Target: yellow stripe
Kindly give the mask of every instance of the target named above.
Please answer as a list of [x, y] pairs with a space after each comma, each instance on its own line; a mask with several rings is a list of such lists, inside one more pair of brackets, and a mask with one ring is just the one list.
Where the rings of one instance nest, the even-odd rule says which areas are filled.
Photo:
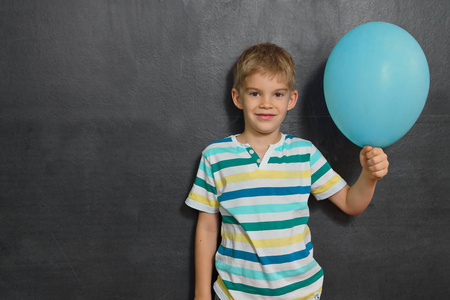
[[218, 201], [215, 201], [210, 199], [206, 197], [191, 191], [188, 197], [197, 202], [204, 204], [208, 206], [215, 207], [219, 207], [219, 205]]
[[310, 170], [281, 171], [277, 171], [273, 170], [270, 171], [266, 170], [258, 170], [256, 171], [226, 176], [216, 181], [216, 187], [220, 188], [227, 184], [251, 180], [260, 179], [288, 179], [309, 178], [310, 176]]
[[292, 299], [295, 300], [305, 300], [316, 299], [315, 296], [316, 292], [317, 293], [321, 294], [322, 292], [322, 287], [319, 288], [319, 289], [306, 295], [304, 295], [298, 298]]
[[341, 177], [337, 174], [334, 176], [323, 185], [320, 187], [311, 191], [314, 194], [321, 194], [325, 192], [331, 188], [337, 183], [341, 180]]
[[306, 226], [304, 231], [302, 233], [294, 235], [289, 237], [281, 238], [265, 239], [251, 240], [247, 234], [235, 233], [226, 231], [222, 231], [222, 238], [224, 239], [231, 240], [248, 244], [252, 244], [256, 248], [263, 248], [280, 247], [287, 246], [302, 242], [306, 236], [310, 234], [309, 227]]

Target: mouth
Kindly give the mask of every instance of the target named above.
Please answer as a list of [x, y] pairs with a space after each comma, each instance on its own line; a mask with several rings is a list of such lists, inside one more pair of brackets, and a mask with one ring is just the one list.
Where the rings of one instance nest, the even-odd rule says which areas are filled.
[[256, 116], [260, 119], [265, 120], [269, 120], [273, 118], [274, 116], [275, 118], [275, 114], [256, 114]]

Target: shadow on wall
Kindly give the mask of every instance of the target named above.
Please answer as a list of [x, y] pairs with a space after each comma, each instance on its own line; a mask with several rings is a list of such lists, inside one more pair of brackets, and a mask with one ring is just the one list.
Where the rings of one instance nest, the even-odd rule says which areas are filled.
[[[330, 115], [326, 105], [323, 89], [323, 79], [326, 62], [323, 62], [315, 71], [313, 75], [307, 83], [304, 88], [299, 110], [302, 130], [305, 137], [313, 142], [313, 143], [322, 153], [326, 157], [333, 169], [337, 171], [340, 175], [350, 183], [354, 182], [359, 174], [360, 167], [359, 162], [359, 156], [360, 148], [352, 143], [342, 134], [333, 121]], [[342, 225], [348, 225], [351, 221], [351, 217], [342, 212], [335, 206], [331, 202], [327, 201], [319, 204], [317, 200], [309, 201], [311, 211], [317, 210], [319, 206], [331, 219]]]
[[344, 177], [351, 177], [355, 170], [359, 170], [359, 153], [361, 149], [349, 141], [340, 131], [335, 124], [330, 115], [326, 105], [323, 89], [323, 79], [326, 62], [323, 62], [317, 69], [311, 78], [306, 84], [304, 88], [303, 99], [300, 103], [300, 120], [302, 120], [304, 135], [313, 142], [316, 147], [320, 150], [330, 163], [334, 169]]
[[225, 111], [228, 117], [228, 131], [232, 134], [236, 134], [244, 132], [244, 119], [242, 113], [242, 111], [237, 108], [234, 104], [232, 100], [231, 93], [233, 86], [233, 67], [227, 73], [225, 81], [226, 81], [224, 100]]

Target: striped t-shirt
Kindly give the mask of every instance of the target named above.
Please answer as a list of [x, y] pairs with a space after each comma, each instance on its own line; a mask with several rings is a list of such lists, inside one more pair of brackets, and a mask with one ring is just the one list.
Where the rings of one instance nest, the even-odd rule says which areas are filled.
[[209, 213], [222, 213], [221, 244], [216, 254], [216, 266], [219, 276], [214, 285], [214, 289], [220, 299], [318, 299], [322, 290], [323, 270], [314, 259], [309, 228], [307, 224], [309, 213], [307, 202], [311, 193], [319, 200], [328, 198], [344, 187], [346, 183], [337, 173], [333, 171], [327, 161], [311, 142], [289, 135], [283, 134], [281, 140], [276, 144], [270, 146], [261, 160], [249, 144], [240, 144], [234, 135], [213, 143], [203, 151], [196, 179], [185, 203], [195, 209]]

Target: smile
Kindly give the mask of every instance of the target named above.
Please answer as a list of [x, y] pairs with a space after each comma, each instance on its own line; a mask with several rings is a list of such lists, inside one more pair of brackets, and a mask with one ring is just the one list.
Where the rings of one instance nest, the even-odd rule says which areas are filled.
[[273, 118], [274, 117], [276, 116], [273, 114], [256, 114], [256, 116], [260, 119], [265, 120], [269, 120]]

